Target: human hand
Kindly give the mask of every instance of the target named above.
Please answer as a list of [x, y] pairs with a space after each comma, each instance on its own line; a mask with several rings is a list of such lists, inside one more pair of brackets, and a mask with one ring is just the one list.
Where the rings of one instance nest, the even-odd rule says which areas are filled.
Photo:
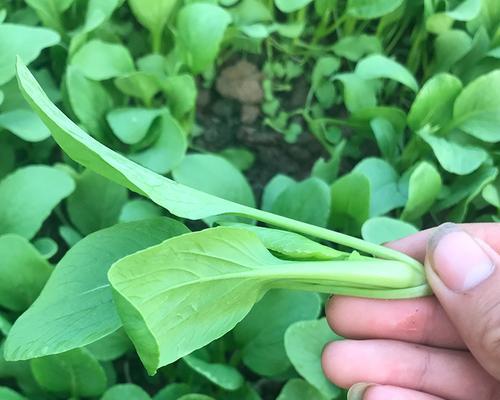
[[367, 382], [372, 384], [358, 384], [351, 388], [348, 398], [354, 400], [500, 400], [500, 223], [459, 225], [447, 224], [389, 244], [391, 248], [404, 252], [425, 263], [427, 278], [436, 296], [406, 300], [378, 300], [336, 296], [331, 299], [326, 310], [328, 322], [335, 332], [349, 339], [328, 344], [323, 353], [322, 363], [326, 376], [339, 386], [348, 388], [359, 382]]

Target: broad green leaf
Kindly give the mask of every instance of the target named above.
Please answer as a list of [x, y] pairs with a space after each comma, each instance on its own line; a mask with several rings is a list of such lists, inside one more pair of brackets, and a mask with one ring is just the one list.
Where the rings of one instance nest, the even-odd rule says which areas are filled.
[[38, 142], [46, 139], [50, 136], [50, 132], [45, 125], [44, 125], [36, 114], [29, 110], [21, 109], [17, 109], [0, 114], [0, 127], [10, 131], [11, 132], [22, 139], [29, 142]]
[[181, 164], [173, 170], [173, 176], [176, 181], [182, 184], [202, 191], [243, 205], [254, 206], [255, 202], [252, 190], [245, 177], [228, 161], [221, 157], [209, 154], [192, 154], [185, 157]]
[[148, 393], [144, 391], [141, 387], [130, 383], [124, 384], [118, 384], [113, 386], [106, 390], [106, 391], [101, 398], [101, 400], [150, 400], [151, 398]]
[[354, 169], [354, 172], [363, 174], [368, 180], [370, 184], [370, 217], [372, 217], [384, 214], [396, 208], [404, 206], [406, 202], [406, 197], [400, 190], [398, 186], [399, 177], [394, 169], [390, 164], [383, 160], [378, 158], [369, 157], [358, 163]]
[[69, 102], [73, 111], [83, 125], [92, 132], [95, 137], [104, 137], [106, 122], [105, 117], [108, 112], [113, 106], [113, 101], [111, 97], [104, 87], [98, 82], [93, 81], [86, 78], [81, 71], [73, 67], [69, 66], [66, 73], [66, 85], [68, 93]]
[[398, 8], [403, 2], [403, 0], [348, 0], [347, 5], [347, 13], [350, 15], [360, 19], [369, 19], [378, 18], [390, 13]]
[[452, 29], [439, 34], [435, 40], [435, 61], [434, 68], [436, 72], [444, 72], [448, 71], [461, 59], [469, 52], [472, 46], [472, 38], [463, 30]]
[[177, 0], [127, 0], [130, 6], [134, 15], [140, 23], [148, 29], [152, 33], [154, 51], [159, 53], [162, 34], [165, 26], [173, 10], [177, 3]]
[[41, 21], [46, 25], [59, 31], [61, 31], [64, 29], [62, 25], [61, 18], [62, 13], [66, 10], [73, 4], [74, 0], [26, 0], [26, 2], [29, 6], [35, 10]]
[[124, 355], [129, 350], [133, 348], [129, 338], [125, 334], [124, 330], [120, 328], [112, 333], [86, 346], [87, 350], [89, 350], [98, 361], [112, 361]]
[[152, 128], [158, 136], [157, 140], [153, 143], [147, 149], [140, 152], [134, 153], [129, 155], [129, 158], [159, 174], [165, 174], [180, 165], [185, 156], [188, 144], [186, 138], [186, 134], [180, 125], [170, 113], [164, 111], [158, 121]]
[[[0, 333], [4, 335], [5, 336], [7, 336], [12, 326], [9, 320], [7, 320], [1, 313], [0, 316]], [[0, 349], [1, 350], [3, 350], [4, 349]], [[1, 373], [0, 375], [1, 377]]]
[[236, 327], [234, 331], [235, 338], [242, 350], [244, 364], [257, 374], [265, 376], [273, 376], [283, 373], [290, 367], [290, 363], [285, 352], [284, 341], [284, 335], [287, 328], [293, 323], [297, 321], [314, 319], [318, 317], [321, 306], [321, 299], [316, 293], [299, 292], [284, 290], [274, 290], [269, 292], [259, 301], [245, 318]]
[[[420, 287], [425, 280], [422, 272], [401, 262], [368, 260], [336, 261], [285, 261], [272, 256], [255, 235], [241, 228], [217, 227], [180, 236], [121, 259], [113, 265], [108, 274], [113, 289], [114, 299], [126, 332], [133, 342], [142, 361], [149, 373], [154, 373], [159, 367], [169, 364], [220, 337], [229, 331], [248, 314], [255, 303], [270, 289], [274, 287], [375, 296], [380, 288], [386, 296], [388, 287], [396, 289], [395, 295], [405, 295], [399, 289]], [[378, 282], [384, 287], [373, 287]]]
[[38, 358], [36, 358], [30, 361], [32, 372], [38, 384], [48, 391], [62, 395], [77, 397], [83, 396], [88, 397], [98, 396], [103, 393], [106, 388], [107, 380], [104, 370], [97, 360], [86, 349], [76, 349], [65, 353]]
[[182, 383], [171, 383], [159, 391], [153, 398], [153, 400], [178, 400], [182, 396], [189, 393], [190, 389], [189, 385]]
[[325, 318], [317, 320], [296, 322], [288, 328], [285, 334], [285, 346], [286, 352], [291, 362], [299, 374], [312, 385], [328, 398], [332, 398], [340, 394], [340, 390], [327, 380], [322, 370], [321, 363], [321, 354], [325, 345], [329, 342], [340, 339], [340, 337], [333, 333], [327, 323]]
[[393, 160], [396, 156], [398, 148], [398, 142], [399, 140], [398, 135], [390, 121], [382, 117], [377, 117], [370, 121], [370, 126], [373, 132], [380, 150], [385, 159], [389, 160]]
[[223, 157], [233, 164], [235, 167], [241, 171], [245, 171], [249, 169], [253, 164], [255, 160], [255, 156], [253, 152], [245, 148], [233, 147], [228, 147], [217, 154]]
[[344, 102], [348, 110], [353, 113], [369, 108], [375, 107], [377, 105], [377, 101], [375, 93], [375, 89], [372, 83], [364, 79], [356, 73], [343, 73], [335, 75], [335, 79], [340, 80], [344, 86]]
[[330, 210], [330, 197], [328, 185], [322, 180], [318, 178], [312, 177], [301, 182], [293, 183], [280, 193], [272, 205], [271, 210], [274, 213], [322, 227], [326, 226]]
[[156, 244], [170, 237], [182, 234], [188, 231], [181, 223], [167, 218], [160, 218], [143, 221], [121, 224], [92, 234], [83, 239], [68, 251], [59, 263], [38, 299], [15, 323], [5, 344], [5, 355], [8, 360], [19, 360], [59, 353], [92, 343], [110, 334], [120, 328], [121, 322], [112, 303], [111, 291], [107, 277], [107, 271], [114, 262], [129, 254]]
[[187, 355], [183, 359], [189, 367], [216, 385], [226, 390], [236, 390], [241, 387], [245, 380], [235, 367], [226, 364], [212, 363], [207, 362], [193, 355]]
[[413, 221], [423, 216], [431, 207], [437, 198], [441, 190], [442, 182], [440, 174], [433, 165], [423, 160], [412, 172], [409, 179], [408, 200], [401, 214], [401, 218], [408, 221]]
[[179, 12], [177, 17], [178, 43], [183, 50], [186, 63], [194, 73], [199, 73], [204, 71], [212, 65], [218, 53], [221, 42], [225, 31], [231, 20], [230, 14], [220, 7], [214, 4], [204, 3], [191, 3], [183, 7]]
[[70, 220], [80, 232], [85, 235], [110, 226], [116, 223], [120, 214], [121, 210], [127, 199], [127, 193], [126, 189], [89, 170], [85, 170], [81, 175], [76, 178], [76, 188], [72, 194], [67, 198], [67, 209]]
[[483, 197], [488, 203], [497, 208], [500, 209], [500, 183], [497, 179], [497, 181], [484, 187], [481, 193]]
[[276, 400], [305, 400], [303, 399], [312, 400], [326, 400], [327, 398], [315, 387], [306, 381], [302, 379], [295, 378], [288, 381], [282, 389]]
[[99, 0], [89, 0], [85, 17], [85, 21], [82, 30], [85, 33], [91, 32], [100, 26], [111, 17], [112, 14], [115, 10], [120, 4], [120, 0], [109, 0], [105, 1]]
[[0, 306], [15, 311], [23, 311], [27, 309], [37, 297], [44, 286], [52, 271], [52, 267], [30, 243], [23, 237], [12, 234], [8, 234], [0, 236], [0, 258], [2, 261], [0, 264]]
[[190, 394], [187, 394], [182, 396], [177, 399], [179, 400], [217, 400], [213, 398], [213, 397], [202, 394], [194, 393]]
[[498, 169], [486, 163], [471, 174], [457, 177], [450, 186], [448, 195], [438, 202], [435, 207], [435, 211], [442, 211], [450, 208], [460, 203], [466, 203], [473, 199], [483, 188], [494, 180], [498, 173]]
[[18, 169], [0, 181], [0, 234], [9, 233], [15, 233], [29, 239], [33, 237], [58, 203], [74, 190], [75, 184], [68, 174], [56, 168], [40, 165], [33, 165]]
[[500, 141], [500, 97], [496, 95], [500, 90], [500, 70], [483, 75], [467, 85], [456, 99], [453, 111], [454, 121], [454, 125], [471, 135], [486, 142], [495, 143]]
[[274, 0], [274, 2], [277, 8], [281, 11], [285, 13], [289, 13], [297, 11], [305, 7], [310, 3], [313, 1], [311, 0]]
[[304, 259], [327, 260], [345, 258], [347, 254], [316, 242], [306, 237], [293, 232], [245, 224], [235, 224], [231, 226], [241, 227], [256, 234], [267, 249], [280, 254], [291, 259], [297, 260]]
[[265, 187], [263, 192], [261, 208], [264, 210], [269, 211], [272, 209], [274, 203], [279, 196], [284, 190], [290, 186], [295, 183], [295, 180], [285, 175], [277, 174], [269, 181]]
[[49, 29], [38, 27], [34, 27], [17, 24], [3, 23], [0, 26], [0, 52], [1, 56], [0, 63], [0, 86], [11, 80], [15, 75], [15, 60], [17, 55], [27, 64], [35, 60], [43, 49], [57, 44], [60, 40], [59, 34]]
[[141, 99], [145, 105], [150, 105], [154, 96], [159, 92], [161, 88], [157, 78], [153, 75], [149, 73], [141, 71], [135, 71], [128, 74], [123, 75], [115, 79], [114, 82], [115, 86], [123, 93], [130, 96]]
[[354, 234], [358, 234], [364, 221], [370, 217], [370, 182], [363, 174], [353, 172], [338, 179], [331, 185], [331, 208], [329, 224], [336, 229]]
[[0, 399], [5, 400], [26, 400], [26, 398], [13, 390], [7, 387], [4, 387], [0, 386]]
[[362, 34], [355, 36], [344, 36], [334, 43], [332, 49], [336, 55], [346, 58], [351, 61], [357, 61], [366, 55], [374, 53], [382, 53], [382, 47], [380, 41], [377, 37], [364, 34]]
[[114, 109], [107, 114], [106, 118], [113, 132], [123, 143], [129, 144], [136, 144], [145, 138], [151, 126], [155, 120], [163, 111], [159, 109], [135, 108], [128, 107]]
[[409, 223], [388, 217], [372, 217], [363, 224], [361, 232], [363, 239], [378, 244], [382, 244], [402, 238], [418, 232], [418, 229]]
[[181, 75], [168, 77], [162, 80], [162, 87], [167, 97], [169, 109], [176, 118], [180, 119], [186, 115], [184, 114], [191, 112], [195, 107], [196, 103], [197, 91], [196, 84], [192, 75], [188, 74]]
[[401, 83], [416, 92], [418, 91], [418, 84], [414, 77], [408, 69], [401, 64], [385, 56], [379, 54], [375, 54], [366, 57], [359, 61], [354, 72], [364, 79], [372, 79], [387, 78]]
[[482, 163], [488, 158], [488, 153], [482, 148], [466, 144], [462, 144], [454, 140], [434, 135], [424, 128], [418, 132], [420, 136], [432, 149], [441, 166], [447, 171], [455, 174], [462, 175], [470, 174], [479, 168]]
[[71, 60], [71, 65], [80, 70], [85, 77], [94, 80], [104, 80], [120, 76], [132, 72], [134, 68], [133, 60], [127, 48], [122, 45], [105, 42], [98, 39], [94, 39], [83, 45], [73, 56]]
[[455, 20], [462, 21], [469, 21], [475, 18], [479, 14], [481, 7], [481, 0], [463, 0], [452, 10], [446, 12], [446, 15], [450, 17]]
[[446, 220], [458, 223], [463, 222], [466, 218], [471, 204], [481, 193], [486, 186], [495, 180], [499, 172], [497, 167], [493, 167], [490, 165], [483, 165], [485, 166], [469, 176], [475, 175], [476, 180], [470, 181], [473, 183], [469, 185], [467, 192], [467, 196], [458, 203], [447, 215]]
[[441, 127], [451, 119], [453, 110], [453, 104], [462, 89], [462, 84], [459, 79], [449, 74], [442, 73], [434, 76], [425, 83], [417, 94], [408, 114], [408, 125], [415, 132], [422, 128], [426, 125], [437, 126]]
[[155, 204], [148, 200], [139, 198], [131, 200], [125, 203], [120, 213], [119, 220], [121, 222], [129, 222], [134, 221], [161, 216], [163, 214], [162, 209]]

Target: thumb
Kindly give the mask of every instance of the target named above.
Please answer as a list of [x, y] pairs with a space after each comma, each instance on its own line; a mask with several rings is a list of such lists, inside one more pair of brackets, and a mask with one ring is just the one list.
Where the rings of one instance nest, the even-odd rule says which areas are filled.
[[500, 256], [493, 249], [480, 239], [472, 236], [455, 224], [445, 224], [438, 228], [429, 241], [425, 264], [428, 280], [436, 296], [471, 352], [482, 366], [493, 376], [500, 380]]

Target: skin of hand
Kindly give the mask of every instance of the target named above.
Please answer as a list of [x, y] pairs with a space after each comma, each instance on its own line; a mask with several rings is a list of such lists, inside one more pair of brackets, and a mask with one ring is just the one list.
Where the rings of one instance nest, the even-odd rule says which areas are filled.
[[435, 296], [401, 300], [378, 300], [337, 296], [331, 298], [326, 309], [327, 320], [334, 331], [347, 339], [327, 344], [322, 355], [323, 369], [327, 377], [340, 387], [349, 388], [348, 400], [500, 400], [500, 223], [463, 224], [459, 225], [448, 223], [386, 245], [405, 253], [424, 263], [428, 281]]

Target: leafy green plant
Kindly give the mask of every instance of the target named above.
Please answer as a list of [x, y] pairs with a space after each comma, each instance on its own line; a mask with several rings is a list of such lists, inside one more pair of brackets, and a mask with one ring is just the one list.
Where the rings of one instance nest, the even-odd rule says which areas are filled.
[[[327, 341], [341, 340], [326, 324], [321, 307], [329, 293], [391, 298], [428, 295], [422, 267], [411, 258], [380, 245], [445, 221], [499, 221], [498, 89], [500, 10], [496, 0], [431, 0], [423, 2], [404, 0], [343, 1], [191, 0], [140, 1], [132, 0], [0, 0], [0, 254], [0, 397], [53, 400], [58, 398], [219, 399], [345, 399], [346, 391], [329, 383], [321, 372], [320, 353]], [[20, 57], [17, 83], [15, 55]]]

